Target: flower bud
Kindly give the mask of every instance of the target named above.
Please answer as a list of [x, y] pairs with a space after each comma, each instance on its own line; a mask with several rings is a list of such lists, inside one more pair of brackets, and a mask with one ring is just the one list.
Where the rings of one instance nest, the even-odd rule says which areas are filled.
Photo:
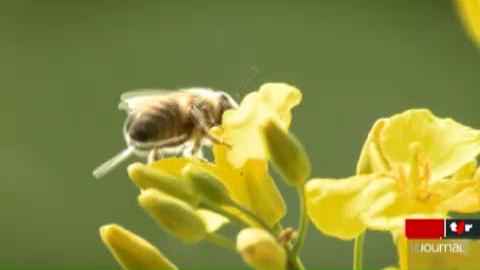
[[227, 189], [221, 181], [216, 176], [201, 168], [197, 166], [191, 164], [186, 166], [183, 170], [183, 175], [189, 182], [194, 192], [202, 197], [202, 198], [217, 204], [222, 205], [229, 204], [230, 200], [231, 201], [229, 193]]
[[302, 186], [310, 175], [311, 167], [308, 157], [303, 147], [297, 139], [292, 135], [288, 133], [275, 121], [271, 119], [261, 128], [264, 136], [264, 144], [268, 151], [273, 164], [276, 169], [288, 183], [294, 186]]
[[136, 270], [140, 269], [159, 270], [175, 270], [178, 268], [173, 264], [156, 248], [149, 242], [137, 235], [116, 224], [108, 224], [110, 225], [105, 225], [100, 228], [100, 235], [104, 243], [110, 251], [116, 260], [122, 267], [124, 269], [129, 269]]
[[274, 237], [264, 230], [256, 228], [249, 228], [241, 230], [237, 237], [237, 249], [245, 262], [256, 269], [269, 270], [283, 270], [286, 266], [286, 251]]
[[203, 220], [195, 211], [192, 206], [181, 200], [172, 196], [166, 194], [154, 189], [147, 189], [141, 193], [138, 199], [140, 204], [150, 215], [156, 222], [165, 227], [165, 229], [180, 239], [188, 243], [193, 243], [197, 242], [205, 237], [207, 233], [207, 230]]
[[159, 169], [153, 168], [143, 164], [139, 163], [134, 163], [128, 167], [128, 172], [130, 177], [137, 187], [143, 190], [151, 188], [156, 189], [181, 199], [188, 202], [193, 205], [196, 205], [196, 199], [187, 183], [181, 179], [173, 175], [167, 173]]

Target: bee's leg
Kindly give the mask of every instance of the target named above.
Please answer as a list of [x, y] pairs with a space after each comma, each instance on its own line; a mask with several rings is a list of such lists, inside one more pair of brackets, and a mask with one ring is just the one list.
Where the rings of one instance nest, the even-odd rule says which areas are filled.
[[188, 157], [192, 157], [206, 162], [207, 161], [203, 156], [203, 152], [201, 147], [202, 145], [202, 138], [203, 136], [201, 132], [194, 132], [192, 136], [192, 139], [193, 143], [191, 146], [184, 149], [183, 156]]
[[203, 155], [202, 150], [201, 145], [202, 147], [201, 142], [198, 142], [196, 140], [191, 150], [191, 152], [192, 156], [197, 157], [203, 157]]
[[202, 127], [201, 130], [205, 137], [206, 137], [213, 142], [213, 143], [218, 144], [224, 145], [230, 148], [233, 146], [231, 145], [226, 142], [221, 138], [211, 133], [208, 127]]
[[169, 147], [178, 146], [184, 143], [190, 139], [189, 135], [187, 134], [184, 134], [177, 136], [167, 139], [161, 141], [157, 143], [156, 142], [155, 148], [160, 148]]
[[192, 156], [199, 160], [206, 162], [208, 162], [208, 160], [204, 157], [202, 149], [202, 136], [199, 136], [195, 138], [193, 147], [192, 148]]
[[183, 134], [178, 136], [161, 141], [155, 145], [155, 147], [150, 151], [148, 156], [147, 161], [149, 164], [153, 162], [162, 158], [163, 158], [163, 154], [161, 150], [161, 148], [176, 146], [180, 145], [186, 142], [189, 138], [188, 134]]
[[164, 157], [159, 147], [154, 147], [149, 153], [147, 159], [147, 163], [150, 164]]
[[210, 132], [210, 130], [209, 126], [204, 119], [204, 115], [205, 115], [202, 111], [197, 105], [192, 108], [192, 114], [195, 118], [193, 119], [197, 129], [199, 130], [204, 137], [206, 137], [214, 143], [217, 144], [221, 144], [226, 146], [230, 148], [232, 147], [231, 145], [223, 141], [222, 139], [215, 135]]

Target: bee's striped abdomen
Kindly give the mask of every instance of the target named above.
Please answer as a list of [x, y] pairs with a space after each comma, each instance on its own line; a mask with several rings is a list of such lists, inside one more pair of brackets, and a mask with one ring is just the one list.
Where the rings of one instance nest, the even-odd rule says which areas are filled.
[[157, 129], [157, 134], [155, 140], [161, 140], [170, 138], [175, 137], [182, 134], [187, 130], [186, 128], [187, 124], [182, 115], [182, 109], [178, 101], [174, 99], [164, 99], [152, 104], [151, 108], [146, 112], [145, 117], [151, 119], [156, 123]]

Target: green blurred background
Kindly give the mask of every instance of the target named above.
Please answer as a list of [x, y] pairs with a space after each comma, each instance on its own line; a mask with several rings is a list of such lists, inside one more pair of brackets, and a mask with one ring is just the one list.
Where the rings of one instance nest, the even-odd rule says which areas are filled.
[[[101, 181], [94, 180], [91, 174], [93, 168], [124, 147], [121, 131], [124, 114], [116, 109], [120, 92], [137, 88], [175, 88], [187, 86], [206, 86], [224, 90], [239, 98], [267, 81], [283, 81], [296, 85], [303, 91], [304, 100], [294, 113], [293, 130], [307, 147], [313, 163], [315, 176], [338, 177], [352, 175], [361, 145], [374, 119], [413, 107], [428, 107], [441, 116], [451, 116], [466, 124], [480, 128], [480, 56], [466, 36], [458, 20], [452, 1], [359, 1], [219, 2], [129, 1], [43, 1], [1, 0], [0, 5], [0, 94], [1, 109], [0, 166], [0, 268], [115, 268], [116, 264], [99, 239], [98, 226], [112, 222], [119, 223], [149, 239], [182, 268], [246, 268], [237, 255], [204, 243], [189, 247], [167, 235], [154, 224], [136, 203], [137, 190], [128, 179], [124, 169], [118, 169]], [[353, 242], [346, 242], [324, 236], [311, 226], [303, 253], [304, 260], [309, 269], [350, 267]], [[396, 262], [395, 250], [388, 234], [368, 232], [365, 263], [368, 268], [379, 268]], [[298, 213], [295, 193], [279, 181], [290, 208], [284, 225], [295, 226]]]

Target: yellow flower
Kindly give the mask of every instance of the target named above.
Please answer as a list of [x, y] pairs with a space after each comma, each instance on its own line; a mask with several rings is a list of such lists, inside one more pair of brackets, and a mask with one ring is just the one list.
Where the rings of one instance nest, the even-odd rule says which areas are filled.
[[480, 0], [456, 0], [457, 5], [459, 14], [462, 20], [470, 38], [480, 46]]
[[116, 224], [108, 224], [110, 225], [105, 225], [100, 228], [100, 233], [102, 240], [117, 261], [122, 267], [124, 269], [138, 270], [138, 269], [161, 270], [175, 270], [178, 268], [173, 264], [156, 248], [149, 242], [137, 235]]
[[264, 146], [261, 128], [270, 121], [274, 120], [287, 130], [291, 121], [291, 109], [300, 103], [302, 96], [300, 91], [295, 87], [282, 83], [266, 83], [257, 91], [249, 94], [243, 99], [238, 109], [225, 112], [223, 116], [221, 130], [217, 130], [228, 144], [232, 145], [231, 149], [223, 145], [215, 145], [213, 149], [215, 157], [215, 164], [212, 168], [212, 172], [222, 179], [234, 200], [238, 203], [251, 210], [261, 217], [270, 225], [274, 225], [285, 215], [286, 207], [282, 197], [268, 172], [268, 153]]
[[[160, 181], [145, 181], [145, 176], [158, 175], [153, 173], [143, 174], [129, 172], [135, 183], [141, 188], [153, 187], [161, 189], [166, 193], [174, 192], [173, 196], [181, 196], [181, 199], [189, 199], [190, 195], [179, 185], [172, 184], [171, 178], [183, 181], [182, 171], [188, 164], [193, 163], [200, 168], [212, 174], [223, 183], [234, 201], [252, 211], [262, 218], [265, 222], [272, 226], [278, 222], [285, 214], [286, 208], [284, 201], [268, 171], [268, 162], [267, 151], [264, 147], [262, 134], [260, 128], [273, 119], [287, 130], [291, 120], [291, 109], [301, 101], [301, 94], [299, 90], [291, 86], [281, 83], [268, 83], [261, 86], [259, 90], [246, 96], [237, 109], [228, 111], [224, 113], [221, 127], [211, 130], [218, 136], [222, 137], [231, 147], [223, 145], [214, 145], [213, 150], [215, 158], [214, 163], [208, 163], [186, 158], [175, 158], [163, 159], [148, 166], [162, 173], [157, 174], [164, 178]], [[209, 224], [210, 217], [204, 217]], [[237, 214], [234, 209], [226, 209]]]
[[242, 101], [238, 109], [225, 112], [222, 119], [223, 137], [225, 141], [232, 145], [232, 149], [227, 152], [227, 161], [235, 168], [241, 168], [250, 159], [267, 160], [267, 154], [263, 144], [262, 137], [259, 128], [272, 118], [282, 125], [286, 130], [290, 124], [291, 118], [291, 109], [300, 103], [302, 96], [300, 91], [294, 87], [283, 83], [266, 83], [260, 87], [258, 91], [248, 94]]
[[357, 168], [357, 175], [344, 179], [314, 179], [309, 181], [306, 186], [308, 214], [317, 228], [326, 234], [347, 240], [355, 237], [367, 229], [389, 231], [393, 232], [402, 230], [405, 218], [445, 217], [449, 211], [454, 211], [467, 213], [480, 211], [480, 177], [478, 172], [474, 175], [476, 164], [473, 160], [480, 154], [480, 131], [462, 125], [450, 119], [441, 119], [434, 116], [430, 111], [420, 109], [407, 111], [389, 118], [381, 119], [374, 124], [361, 153]]

